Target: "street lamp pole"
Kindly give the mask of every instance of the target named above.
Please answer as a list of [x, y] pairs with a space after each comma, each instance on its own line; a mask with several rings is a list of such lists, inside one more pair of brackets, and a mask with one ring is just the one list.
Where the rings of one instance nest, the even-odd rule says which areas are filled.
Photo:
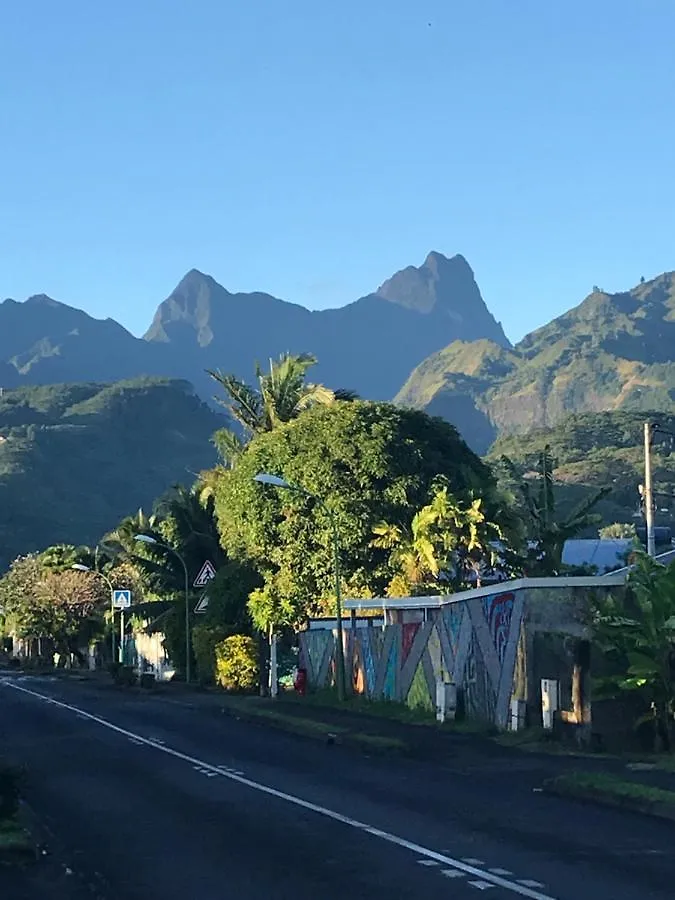
[[652, 480], [651, 447], [654, 430], [654, 426], [648, 420], [644, 424], [644, 466], [645, 470], [644, 493], [644, 502], [647, 544], [647, 552], [649, 556], [653, 558], [656, 554], [655, 543], [654, 520], [654, 506]]
[[[110, 592], [111, 614], [111, 657], [113, 664], [115, 657], [115, 635], [114, 614], [115, 610], [114, 603], [114, 588], [110, 579], [104, 573], [83, 564], [75, 563], [70, 567], [74, 570], [82, 572], [88, 572], [103, 579], [108, 587]], [[120, 643], [120, 656], [122, 653], [122, 649], [123, 635], [122, 633]]]
[[185, 609], [184, 613], [185, 617], [185, 645], [186, 667], [186, 683], [190, 684], [191, 678], [191, 643], [189, 609], [189, 577], [187, 565], [182, 555], [172, 547], [157, 540], [150, 535], [140, 534], [135, 536], [136, 541], [159, 547], [174, 555], [180, 562], [182, 566], [184, 575]]
[[339, 532], [334, 511], [323, 499], [300, 486], [292, 484], [280, 477], [266, 473], [259, 473], [253, 478], [257, 482], [274, 486], [281, 489], [295, 491], [313, 499], [321, 505], [327, 513], [331, 527], [335, 583], [336, 603], [337, 639], [336, 654], [336, 684], [338, 700], [343, 701], [345, 697], [345, 674], [341, 582], [340, 549]]

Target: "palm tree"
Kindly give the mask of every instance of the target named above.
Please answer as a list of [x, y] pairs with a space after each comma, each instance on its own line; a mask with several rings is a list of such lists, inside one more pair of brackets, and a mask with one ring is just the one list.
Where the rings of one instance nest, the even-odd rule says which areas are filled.
[[551, 447], [547, 444], [539, 455], [537, 463], [537, 489], [533, 491], [529, 482], [523, 478], [512, 461], [503, 455], [501, 461], [510, 476], [517, 481], [517, 488], [523, 500], [529, 538], [532, 544], [529, 554], [528, 575], [559, 575], [562, 568], [562, 558], [565, 542], [575, 537], [588, 528], [599, 523], [600, 517], [592, 511], [599, 501], [609, 492], [609, 488], [598, 489], [585, 498], [563, 519], [557, 519], [554, 486], [554, 474], [555, 462], [552, 456]]
[[225, 399], [217, 398], [241, 428], [242, 436], [230, 429], [221, 429], [214, 437], [214, 442], [224, 461], [231, 466], [251, 438], [256, 434], [273, 430], [278, 425], [296, 418], [305, 410], [317, 405], [327, 405], [340, 400], [353, 400], [357, 395], [345, 390], [333, 391], [323, 385], [308, 383], [306, 379], [308, 370], [317, 363], [317, 358], [310, 354], [295, 355], [287, 353], [281, 355], [277, 361], [270, 360], [269, 372], [265, 372], [256, 364], [256, 375], [257, 387], [252, 387], [232, 374], [224, 374], [219, 371], [208, 370], [208, 374], [221, 386], [225, 393]]
[[472, 583], [479, 586], [484, 569], [494, 567], [499, 557], [498, 545], [504, 537], [498, 525], [489, 521], [483, 512], [481, 499], [475, 499], [467, 506], [460, 504], [448, 491], [447, 486], [437, 488], [430, 503], [415, 514], [409, 528], [394, 524], [380, 523], [374, 527], [372, 546], [391, 550], [389, 561], [396, 574], [386, 590], [390, 596], [411, 592], [418, 594], [443, 592]]

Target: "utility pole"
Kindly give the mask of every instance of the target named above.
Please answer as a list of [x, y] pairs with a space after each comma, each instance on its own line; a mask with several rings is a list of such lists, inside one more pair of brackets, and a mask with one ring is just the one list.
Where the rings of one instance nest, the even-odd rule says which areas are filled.
[[644, 501], [647, 541], [647, 552], [649, 556], [653, 558], [656, 554], [654, 524], [654, 508], [652, 478], [651, 453], [651, 446], [654, 429], [650, 421], [644, 422], [644, 460], [645, 470], [644, 493]]

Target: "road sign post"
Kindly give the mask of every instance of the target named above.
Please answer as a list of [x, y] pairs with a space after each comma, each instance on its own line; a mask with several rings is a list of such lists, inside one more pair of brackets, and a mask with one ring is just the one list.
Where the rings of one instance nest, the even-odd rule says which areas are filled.
[[[193, 583], [193, 587], [201, 588], [205, 587], [216, 575], [216, 571], [214, 565], [207, 559], [203, 564], [198, 574]], [[209, 599], [207, 593], [203, 592], [198, 603], [194, 610], [195, 614], [201, 614], [205, 613], [208, 607]]]
[[120, 665], [124, 663], [124, 610], [129, 608], [131, 605], [132, 594], [130, 590], [126, 589], [113, 590], [113, 608], [119, 608], [121, 616], [120, 621], [120, 636], [119, 655], [118, 657]]

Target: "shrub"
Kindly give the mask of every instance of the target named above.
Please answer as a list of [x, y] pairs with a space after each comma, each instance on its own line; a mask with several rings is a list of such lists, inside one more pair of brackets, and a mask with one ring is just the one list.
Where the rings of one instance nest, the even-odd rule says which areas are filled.
[[19, 770], [0, 761], [0, 820], [11, 818], [17, 814], [19, 806], [19, 787], [21, 774]]
[[113, 671], [113, 679], [115, 684], [126, 687], [131, 687], [135, 685], [137, 679], [135, 671], [133, 667], [119, 664], [117, 666]]
[[258, 649], [256, 643], [252, 638], [242, 635], [233, 635], [218, 643], [215, 648], [216, 670], [216, 681], [222, 687], [228, 690], [246, 691], [255, 688], [259, 680], [259, 668]]
[[227, 637], [229, 633], [226, 629], [220, 626], [198, 625], [193, 629], [192, 638], [192, 646], [199, 680], [203, 683], [213, 683], [216, 679], [216, 649]]

